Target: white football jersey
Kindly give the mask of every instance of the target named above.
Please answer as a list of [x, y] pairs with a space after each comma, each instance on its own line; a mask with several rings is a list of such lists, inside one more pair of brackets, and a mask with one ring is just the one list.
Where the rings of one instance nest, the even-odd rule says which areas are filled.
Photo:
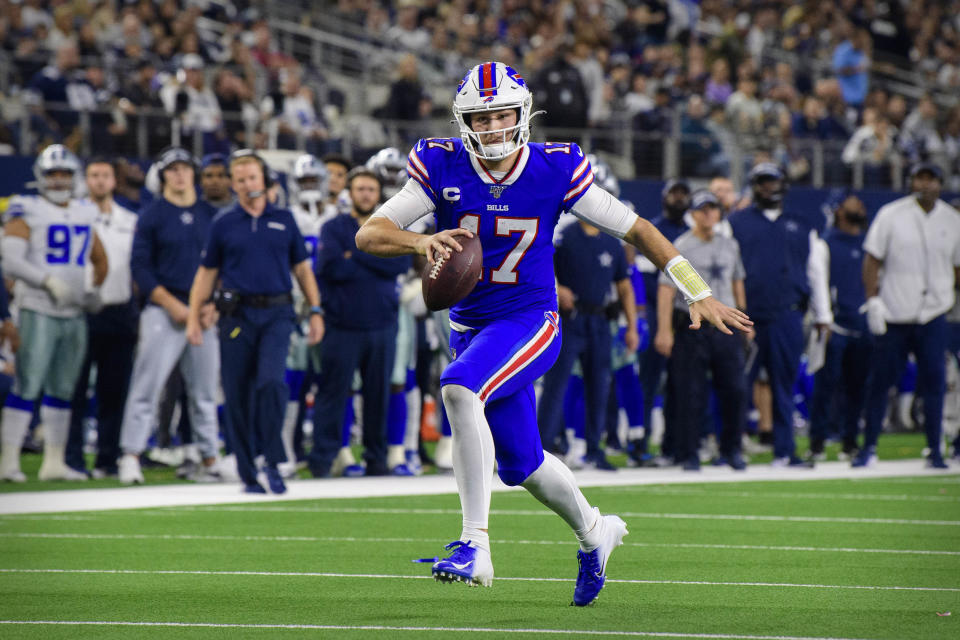
[[[307, 253], [311, 263], [311, 269], [315, 274], [320, 246], [319, 240], [321, 229], [326, 222], [337, 215], [336, 208], [320, 207], [322, 213], [318, 215], [299, 204], [294, 204], [290, 209], [304, 239]], [[300, 309], [304, 298], [298, 281], [293, 279], [293, 291], [295, 308]]]
[[93, 205], [74, 199], [65, 207], [58, 206], [39, 196], [16, 196], [11, 200], [6, 213], [7, 220], [21, 216], [30, 229], [29, 246], [26, 259], [46, 272], [66, 282], [75, 294], [63, 306], [56, 303], [45, 289], [33, 287], [18, 279], [15, 289], [15, 299], [21, 309], [28, 309], [54, 317], [74, 317], [83, 313], [82, 305], [85, 288], [85, 272], [90, 259], [97, 216], [97, 210]]
[[[107, 276], [99, 288], [100, 300], [105, 305], [113, 305], [127, 303], [132, 295], [132, 277], [130, 263], [134, 234], [138, 218], [137, 214], [121, 206], [114, 201], [111, 212], [107, 214], [97, 211], [95, 229], [107, 256], [109, 268]], [[88, 263], [87, 274], [87, 290], [93, 290], [93, 267]], [[89, 200], [83, 200], [94, 206]]]

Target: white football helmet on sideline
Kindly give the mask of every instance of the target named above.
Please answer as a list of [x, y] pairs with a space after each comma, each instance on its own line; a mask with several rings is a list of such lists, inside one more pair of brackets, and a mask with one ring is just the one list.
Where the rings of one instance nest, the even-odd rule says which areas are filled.
[[620, 191], [619, 181], [608, 164], [594, 154], [588, 154], [587, 157], [594, 174], [594, 182], [615, 197], [619, 199]]
[[288, 187], [293, 200], [306, 207], [312, 206], [320, 207], [327, 191], [329, 173], [324, 164], [311, 154], [305, 154], [300, 156], [295, 160]]
[[[78, 183], [82, 178], [80, 161], [71, 151], [61, 144], [54, 144], [45, 148], [37, 158], [33, 166], [33, 172], [37, 182], [39, 192], [47, 199], [56, 204], [63, 205], [67, 204], [77, 191]], [[48, 175], [56, 171], [65, 171], [71, 174], [70, 178], [56, 177]]]
[[383, 194], [385, 198], [390, 198], [400, 190], [409, 178], [406, 171], [407, 157], [394, 147], [386, 147], [369, 158], [365, 166], [380, 177], [383, 187]]
[[[452, 110], [466, 150], [479, 158], [490, 160], [500, 160], [526, 145], [530, 137], [530, 121], [532, 117], [532, 96], [523, 79], [516, 71], [504, 63], [490, 61], [473, 67], [465, 76], [458, 87]], [[473, 131], [470, 122], [472, 115], [482, 112], [500, 111], [504, 109], [517, 109], [517, 125], [502, 130], [502, 141], [492, 144], [481, 144], [481, 134]]]

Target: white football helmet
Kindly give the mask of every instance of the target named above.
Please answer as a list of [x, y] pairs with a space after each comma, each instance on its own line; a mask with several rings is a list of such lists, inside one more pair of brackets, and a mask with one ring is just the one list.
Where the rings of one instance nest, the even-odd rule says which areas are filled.
[[396, 194], [404, 185], [409, 177], [406, 171], [407, 157], [394, 147], [388, 147], [379, 151], [366, 162], [366, 168], [377, 174], [382, 181], [384, 197], [389, 198]]
[[311, 154], [305, 154], [298, 157], [295, 161], [291, 175], [292, 179], [288, 185], [293, 199], [306, 207], [310, 206], [319, 207], [323, 200], [328, 188], [328, 181], [329, 173], [324, 164]]
[[[463, 79], [458, 87], [452, 110], [466, 150], [479, 158], [491, 160], [500, 160], [526, 145], [530, 136], [530, 120], [532, 116], [532, 96], [523, 79], [515, 70], [501, 62], [486, 62], [472, 68]], [[470, 122], [472, 115], [481, 112], [499, 111], [505, 109], [516, 109], [518, 118], [515, 126], [501, 130], [502, 136], [498, 142], [482, 144], [481, 133], [474, 132]]]
[[[81, 178], [81, 166], [77, 157], [63, 145], [55, 144], [45, 148], [37, 158], [33, 167], [33, 172], [38, 184], [38, 189], [43, 196], [55, 204], [63, 205], [69, 202], [76, 192], [78, 187], [78, 182]], [[71, 174], [70, 178], [53, 177], [48, 174], [55, 171], [66, 171]]]
[[594, 174], [594, 182], [615, 197], [619, 198], [620, 192], [620, 187], [619, 182], [609, 165], [594, 154], [588, 154], [587, 157]]

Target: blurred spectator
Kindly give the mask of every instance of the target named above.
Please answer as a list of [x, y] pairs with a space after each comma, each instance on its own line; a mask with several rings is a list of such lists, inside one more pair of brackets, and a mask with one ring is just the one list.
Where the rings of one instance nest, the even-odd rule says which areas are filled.
[[739, 79], [737, 85], [737, 89], [729, 98], [725, 107], [725, 112], [727, 124], [736, 137], [739, 144], [747, 151], [756, 149], [764, 132], [764, 116], [761, 103], [757, 98], [757, 81], [752, 77], [747, 76]]
[[728, 62], [722, 58], [717, 58], [711, 66], [710, 76], [707, 82], [704, 97], [709, 102], [724, 105], [733, 93], [732, 87], [730, 83], [730, 71]]
[[65, 45], [70, 44], [74, 46], [79, 46], [79, 38], [74, 23], [74, 10], [69, 4], [62, 4], [53, 10], [53, 26], [47, 37], [46, 46], [48, 50], [55, 51]]
[[605, 120], [608, 114], [604, 98], [603, 68], [592, 53], [597, 47], [582, 39], [578, 39], [574, 45], [571, 57], [572, 62], [582, 75], [587, 102], [587, 125], [593, 127]]
[[863, 184], [873, 186], [890, 184], [890, 175], [891, 159], [896, 152], [895, 143], [897, 131], [889, 122], [885, 115], [879, 115], [872, 109], [864, 109], [863, 125], [854, 134], [847, 144], [842, 153], [843, 162], [848, 165], [863, 164]]
[[230, 69], [222, 68], [215, 74], [214, 89], [217, 100], [224, 115], [224, 127], [228, 141], [233, 146], [244, 148], [254, 146], [246, 140], [247, 134], [246, 124], [248, 120], [256, 121], [258, 115], [255, 108], [252, 104], [253, 92], [249, 85]]
[[419, 53], [427, 52], [431, 42], [430, 34], [424, 29], [419, 26], [418, 21], [420, 6], [419, 0], [401, 0], [397, 3], [396, 24], [388, 29], [385, 34], [385, 39], [387, 43], [398, 47], [404, 50]]
[[[575, 65], [575, 60], [568, 46], [564, 45], [557, 48], [555, 53], [534, 78], [532, 91], [537, 97], [538, 106], [546, 111], [542, 118], [542, 126], [569, 129], [580, 129], [586, 127], [588, 119], [588, 98], [585, 84], [582, 75]], [[557, 139], [576, 141], [576, 132], [571, 131], [551, 137]]]
[[871, 47], [870, 35], [865, 29], [855, 28], [847, 21], [843, 20], [838, 25], [836, 31], [842, 39], [833, 52], [832, 66], [840, 85], [843, 97], [847, 104], [859, 108], [863, 103], [868, 90]]
[[708, 125], [706, 105], [700, 96], [694, 94], [688, 99], [686, 112], [681, 121], [681, 175], [702, 177], [729, 173], [730, 163]]
[[70, 74], [80, 63], [76, 46], [68, 43], [63, 45], [57, 50], [52, 64], [45, 67], [31, 78], [28, 89], [36, 95], [40, 107], [53, 128], [59, 135], [61, 139], [69, 135], [78, 122], [77, 114], [67, 109], [68, 101], [67, 88]]
[[144, 150], [136, 149], [136, 137], [140, 135], [140, 127], [145, 128], [147, 139], [147, 154], [155, 154], [170, 144], [171, 136], [170, 118], [163, 114], [164, 106], [157, 90], [157, 73], [154, 64], [147, 58], [138, 61], [134, 72], [127, 80], [121, 91], [121, 97], [118, 104], [127, 121], [127, 131], [134, 135], [125, 136], [122, 146], [123, 152], [130, 155], [141, 154]]
[[[412, 122], [419, 121], [429, 115], [432, 104], [422, 85], [419, 75], [417, 58], [412, 54], [405, 54], [397, 64], [397, 79], [391, 85], [387, 102], [375, 112], [375, 116], [391, 120], [396, 120]], [[419, 130], [409, 130], [403, 128], [397, 131], [406, 142], [411, 143], [420, 136]]]
[[179, 116], [183, 129], [183, 134], [187, 139], [199, 132], [202, 138], [202, 148], [205, 153], [221, 152], [230, 153], [230, 147], [223, 125], [222, 113], [216, 96], [206, 81], [203, 58], [194, 53], [188, 53], [181, 58], [178, 81], [169, 83], [160, 90], [160, 97], [168, 113]]
[[301, 83], [302, 70], [297, 66], [292, 66], [280, 70], [281, 93], [266, 99], [263, 111], [266, 116], [272, 115], [277, 118], [278, 133], [277, 138], [277, 147], [285, 149], [299, 149], [302, 142], [309, 153], [316, 154], [320, 145], [328, 136], [327, 127], [318, 114], [314, 104], [314, 98], [312, 90]]
[[900, 130], [899, 145], [908, 162], [913, 163], [928, 159], [932, 153], [938, 153], [944, 148], [937, 126], [938, 109], [930, 95], [924, 95], [919, 101], [915, 109], [906, 117]]
[[663, 150], [664, 137], [672, 132], [674, 112], [670, 102], [670, 96], [669, 89], [662, 87], [656, 90], [654, 105], [652, 109], [639, 113], [633, 120], [633, 130], [637, 134], [633, 145], [633, 157], [636, 171], [638, 175], [658, 175], [662, 173]]

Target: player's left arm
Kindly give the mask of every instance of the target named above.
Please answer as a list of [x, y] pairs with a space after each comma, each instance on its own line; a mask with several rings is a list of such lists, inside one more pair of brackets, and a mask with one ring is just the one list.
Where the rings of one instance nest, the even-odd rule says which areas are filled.
[[591, 185], [573, 206], [574, 213], [579, 217], [624, 240], [637, 248], [661, 270], [665, 271], [684, 295], [689, 305], [691, 322], [690, 329], [700, 329], [702, 319], [708, 321], [724, 333], [732, 334], [727, 324], [746, 333], [752, 324], [745, 312], [728, 307], [716, 299], [705, 282], [687, 260], [683, 258], [672, 244], [648, 221], [640, 217], [603, 189], [595, 185]]
[[104, 247], [97, 233], [93, 231], [93, 238], [90, 255], [90, 259], [93, 266], [93, 284], [98, 287], [103, 284], [107, 276], [109, 267], [108, 258]]

